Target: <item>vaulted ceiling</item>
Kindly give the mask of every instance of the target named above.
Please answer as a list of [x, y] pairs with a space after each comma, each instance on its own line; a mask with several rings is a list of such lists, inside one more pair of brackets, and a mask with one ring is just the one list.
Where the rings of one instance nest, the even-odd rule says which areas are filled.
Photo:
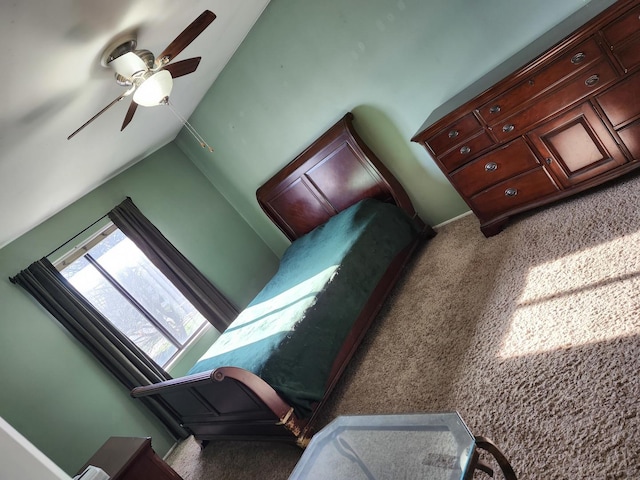
[[2, 105], [0, 109], [0, 248], [67, 206], [121, 171], [175, 138], [182, 125], [167, 106], [139, 107], [131, 123], [121, 132], [121, 127], [130, 102], [129, 97], [118, 102], [70, 140], [68, 136], [127, 89], [116, 83], [112, 70], [101, 65], [102, 53], [114, 39], [125, 34], [133, 34], [137, 39], [137, 48], [149, 50], [157, 55], [205, 10], [212, 10], [217, 17], [212, 24], [176, 57], [175, 61], [201, 56], [202, 60], [194, 73], [175, 79], [170, 101], [179, 113], [188, 118], [267, 5], [270, 0], [193, 0], [186, 2], [171, 0], [56, 0], [8, 0], [0, 3], [0, 42], [3, 52]]

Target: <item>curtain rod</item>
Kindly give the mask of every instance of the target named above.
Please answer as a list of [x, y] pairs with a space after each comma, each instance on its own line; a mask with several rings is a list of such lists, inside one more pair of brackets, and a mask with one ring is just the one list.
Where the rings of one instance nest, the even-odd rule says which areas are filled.
[[[91, 228], [104, 219], [109, 216], [109, 215], [113, 210], [112, 208], [110, 211], [100, 217], [78, 233], [61, 244], [53, 250], [43, 257], [48, 257], [84, 233]], [[15, 284], [15, 277], [9, 277], [10, 282]], [[125, 201], [127, 200], [131, 201], [131, 197], [127, 196]]]
[[108, 216], [110, 212], [105, 214], [99, 218], [82, 230], [75, 235], [64, 242], [57, 247], [46, 255], [44, 257], [48, 257], [59, 250], [66, 245], [81, 235], [101, 221]]
[[[48, 257], [72, 241], [102, 220], [107, 217], [108, 217], [109, 213], [102, 216], [78, 233], [61, 244], [43, 257]], [[16, 284], [16, 277], [9, 277], [10, 283]]]
[[[48, 257], [81, 235], [105, 218], [114, 210], [112, 208], [111, 210], [96, 220], [88, 226], [69, 239], [64, 242], [44, 257]], [[130, 196], [126, 196], [125, 201], [127, 200], [132, 201]]]

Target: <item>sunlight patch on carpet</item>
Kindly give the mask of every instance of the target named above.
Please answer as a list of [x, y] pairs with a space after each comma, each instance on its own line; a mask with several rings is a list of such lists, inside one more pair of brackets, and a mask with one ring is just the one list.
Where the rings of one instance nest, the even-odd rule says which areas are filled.
[[573, 253], [534, 267], [530, 269], [522, 292], [516, 303], [510, 327], [504, 338], [499, 356], [507, 358], [563, 349], [640, 334], [640, 252], [630, 251], [628, 246], [640, 243], [640, 232], [628, 236]]

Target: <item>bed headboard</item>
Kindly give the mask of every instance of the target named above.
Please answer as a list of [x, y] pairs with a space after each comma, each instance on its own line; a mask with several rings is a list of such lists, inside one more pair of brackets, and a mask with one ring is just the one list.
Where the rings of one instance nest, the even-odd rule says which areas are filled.
[[292, 241], [325, 222], [332, 216], [364, 198], [373, 198], [397, 204], [422, 225], [404, 188], [361, 139], [353, 127], [353, 114], [349, 112], [311, 145], [258, 189], [256, 193], [258, 202], [267, 215], [284, 233]]

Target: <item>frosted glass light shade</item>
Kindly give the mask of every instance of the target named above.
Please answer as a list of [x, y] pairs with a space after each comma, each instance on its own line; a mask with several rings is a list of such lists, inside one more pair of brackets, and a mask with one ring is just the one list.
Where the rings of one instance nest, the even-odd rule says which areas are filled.
[[165, 70], [160, 71], [155, 73], [139, 85], [133, 94], [133, 99], [137, 104], [148, 107], [159, 105], [164, 99], [170, 95], [173, 84], [173, 79], [169, 71]]
[[147, 68], [145, 62], [133, 52], [129, 52], [120, 56], [109, 62], [109, 66], [113, 68], [118, 74], [127, 78], [131, 78], [137, 73], [146, 71]]

